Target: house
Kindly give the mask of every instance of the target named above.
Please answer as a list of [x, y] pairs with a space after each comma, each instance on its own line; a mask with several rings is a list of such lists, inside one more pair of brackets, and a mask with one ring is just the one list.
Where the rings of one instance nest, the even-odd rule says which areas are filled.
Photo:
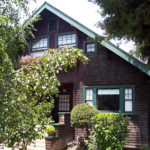
[[130, 131], [129, 136], [126, 142], [126, 147], [132, 149], [139, 149], [143, 144], [150, 145], [150, 126], [149, 122], [150, 116], [149, 106], [150, 96], [150, 70], [141, 62], [128, 54], [113, 44], [109, 42], [102, 41], [100, 45], [88, 39], [93, 39], [98, 36], [96, 33], [88, 28], [53, 6], [46, 2], [32, 15], [41, 15], [42, 19], [34, 24], [37, 30], [35, 33], [35, 39], [31, 40], [31, 44], [29, 52], [30, 56], [36, 56], [43, 55], [44, 51], [49, 48], [57, 48], [70, 45], [84, 50], [84, 52], [91, 61], [86, 65], [78, 63], [77, 69], [72, 69], [68, 72], [59, 74], [59, 78], [62, 84], [59, 97], [55, 102], [54, 117], [58, 131], [58, 136], [54, 137], [46, 137], [46, 144], [47, 150], [52, 150], [60, 149], [79, 135], [81, 136], [85, 133], [84, 130], [72, 128], [70, 125], [70, 118], [69, 118], [71, 109], [76, 105], [80, 103], [88, 103], [97, 107], [102, 112], [107, 112], [111, 111], [115, 113], [121, 111], [131, 117], [129, 127]]

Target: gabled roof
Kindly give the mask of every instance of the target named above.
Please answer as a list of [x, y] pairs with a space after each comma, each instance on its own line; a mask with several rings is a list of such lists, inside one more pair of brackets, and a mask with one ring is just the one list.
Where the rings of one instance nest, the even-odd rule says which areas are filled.
[[[53, 6], [46, 2], [44, 2], [39, 9], [36, 10], [32, 16], [34, 16], [38, 15], [45, 9], [46, 9], [53, 13], [57, 16], [64, 20], [76, 28], [84, 33], [91, 38], [93, 38], [93, 39], [98, 36], [101, 36], [99, 35], [93, 31], [77, 21], [61, 11]], [[126, 61], [133, 65], [134, 66], [139, 69], [143, 72], [149, 76], [150, 76], [150, 71], [145, 64], [138, 60], [134, 57], [122, 50], [120, 48], [108, 41], [109, 42], [102, 41], [101, 44], [108, 49], [125, 60]]]

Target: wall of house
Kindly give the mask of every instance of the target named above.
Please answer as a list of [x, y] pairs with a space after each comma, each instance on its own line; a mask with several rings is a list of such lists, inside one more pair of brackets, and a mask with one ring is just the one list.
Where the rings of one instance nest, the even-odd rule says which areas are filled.
[[[89, 55], [88, 56], [90, 60], [87, 65], [79, 64], [77, 69], [71, 69], [66, 73], [62, 73], [58, 76], [62, 83], [73, 83], [74, 86], [73, 91], [73, 106], [83, 102], [82, 101], [83, 94], [82, 92], [83, 86], [95, 86], [130, 85], [135, 85], [135, 115], [130, 115], [131, 118], [129, 127], [130, 133], [126, 143], [128, 147], [134, 148], [138, 148], [143, 144], [148, 144], [148, 107], [148, 103], [150, 99], [150, 94], [149, 92], [150, 86], [149, 82], [150, 78], [127, 62], [105, 48], [98, 45], [97, 54]], [[78, 37], [78, 47], [83, 49], [83, 44], [87, 37], [83, 33], [76, 29], [72, 26], [59, 18], [59, 27], [57, 31], [53, 32], [48, 32], [48, 18], [55, 16], [46, 10], [42, 12], [43, 20], [39, 21], [36, 25], [37, 30], [39, 31], [35, 33], [35, 37], [36, 36], [50, 35], [50, 39], [49, 48], [55, 48], [55, 35], [58, 33], [71, 32], [75, 32]], [[84, 134], [83, 130], [75, 129], [75, 137], [80, 134], [80, 135]]]
[[[136, 114], [134, 115], [130, 115], [131, 119], [129, 127], [130, 131], [130, 133], [126, 143], [129, 147], [133, 147], [133, 148], [141, 146], [143, 144], [148, 144], [148, 102], [150, 98], [149, 88], [150, 88], [149, 82], [149, 78], [143, 73], [125, 61], [104, 48], [100, 48], [98, 51], [98, 54], [93, 56], [89, 56], [90, 60], [89, 64], [85, 65], [80, 64], [78, 71], [73, 71], [73, 70], [68, 73], [63, 73], [60, 75], [60, 79], [65, 83], [66, 82], [70, 82], [74, 83], [73, 99], [73, 103], [74, 107], [77, 104], [82, 103], [82, 90], [83, 86], [98, 86], [119, 85], [135, 85], [135, 110]], [[81, 134], [80, 130], [76, 129], [75, 135]], [[111, 54], [111, 59], [110, 57]]]

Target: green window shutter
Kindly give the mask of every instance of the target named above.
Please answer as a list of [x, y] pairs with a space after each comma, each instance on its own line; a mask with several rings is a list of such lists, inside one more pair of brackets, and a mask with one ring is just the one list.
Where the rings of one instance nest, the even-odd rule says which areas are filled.
[[124, 99], [124, 89], [122, 88], [120, 88], [120, 110], [123, 114], [124, 112], [124, 102], [125, 104]]
[[83, 87], [83, 103], [87, 102], [86, 101], [86, 89], [87, 88]]

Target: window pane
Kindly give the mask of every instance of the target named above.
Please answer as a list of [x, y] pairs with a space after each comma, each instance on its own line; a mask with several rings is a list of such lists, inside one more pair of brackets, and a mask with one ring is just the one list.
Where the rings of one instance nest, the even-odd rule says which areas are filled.
[[98, 95], [98, 109], [101, 110], [106, 110], [116, 112], [120, 111], [119, 110], [119, 95]]
[[103, 110], [117, 112], [119, 111], [120, 97], [120, 93], [119, 89], [98, 89], [97, 101], [98, 107], [99, 110]]
[[98, 95], [119, 95], [119, 89], [99, 89], [98, 91]]
[[93, 89], [86, 89], [86, 100], [89, 100], [93, 101]]
[[132, 89], [125, 89], [125, 99], [128, 100], [132, 100]]
[[58, 36], [58, 48], [68, 46], [76, 46], [76, 34], [72, 34], [68, 35]]
[[85, 102], [89, 104], [89, 105], [93, 106], [93, 101], [87, 101]]
[[93, 42], [92, 44], [90, 43], [88, 44], [86, 44], [86, 52], [94, 52], [95, 50], [95, 44]]
[[59, 95], [59, 111], [70, 111], [70, 95]]
[[33, 40], [32, 43], [32, 51], [39, 50], [43, 50], [48, 48], [48, 38], [46, 37], [47, 38], [42, 38]]
[[132, 101], [125, 101], [125, 112], [131, 112], [132, 110]]

